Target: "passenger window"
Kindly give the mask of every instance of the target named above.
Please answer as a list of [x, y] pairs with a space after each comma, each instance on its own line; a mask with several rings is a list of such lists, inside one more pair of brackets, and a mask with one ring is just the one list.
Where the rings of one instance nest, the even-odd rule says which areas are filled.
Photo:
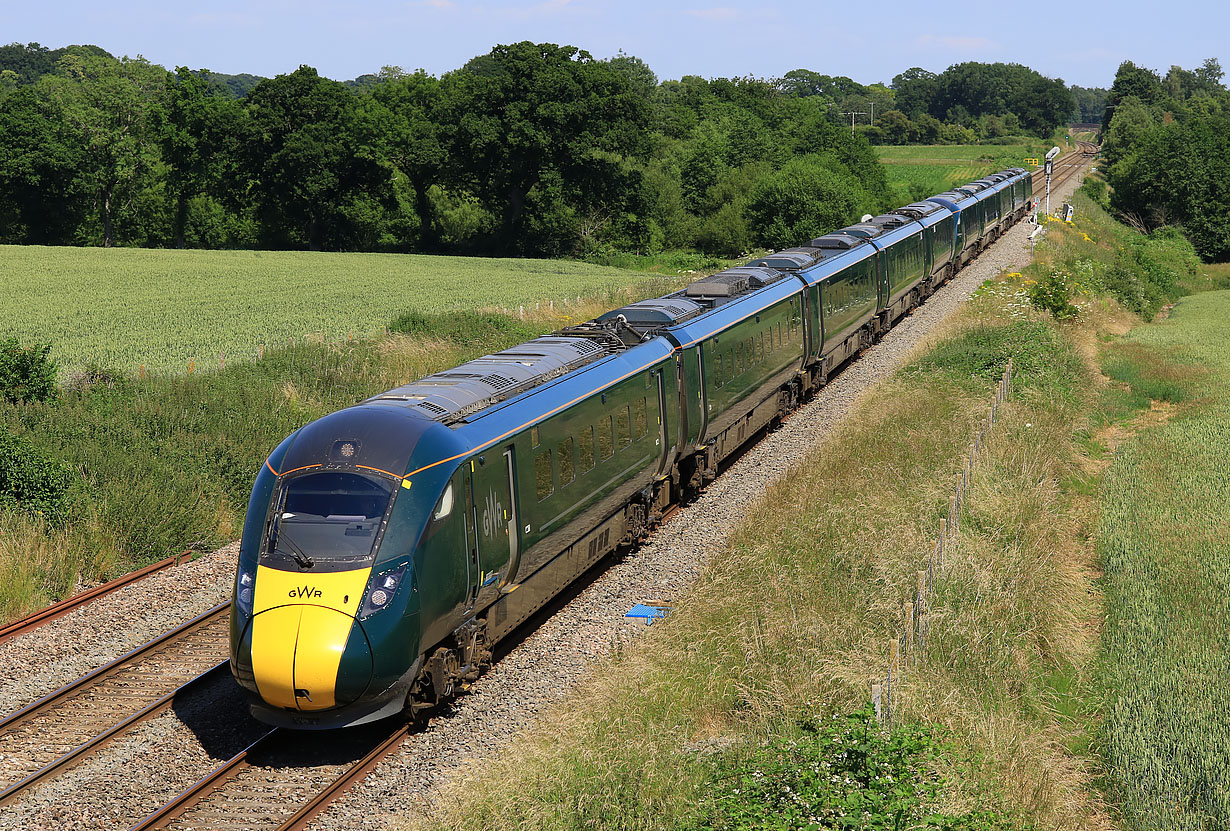
[[719, 388], [723, 386], [723, 373], [722, 356], [719, 354], [710, 356], [709, 365], [712, 369], [713, 381], [714, 388]]
[[545, 450], [537, 455], [534, 461], [536, 497], [540, 501], [546, 498], [553, 492], [551, 450]]
[[540, 441], [539, 428], [534, 426], [531, 430], [531, 448], [536, 448], [540, 445]]
[[634, 428], [634, 438], [638, 439], [647, 435], [648, 428], [647, 419], [647, 404], [646, 399], [642, 397], [634, 402], [633, 422]]
[[598, 449], [600, 460], [610, 459], [613, 454], [613, 444], [612, 417], [608, 415], [600, 419], [597, 426]]
[[763, 331], [759, 333], [757, 340], [757, 350], [758, 362], [763, 363], [765, 359], [765, 335]]
[[736, 374], [742, 375], [745, 370], [745, 361], [744, 346], [743, 341], [735, 345], [735, 366]]
[[724, 356], [725, 364], [725, 375], [728, 382], [733, 379], [735, 375], [734, 368], [734, 361], [733, 350], [728, 350]]
[[629, 446], [631, 442], [630, 423], [629, 407], [625, 405], [624, 407], [619, 409], [616, 414], [616, 420], [618, 443], [619, 448], [623, 448]]
[[587, 426], [581, 432], [579, 437], [580, 465], [580, 471], [583, 473], [592, 469], [595, 465], [594, 444], [594, 431], [592, 426]]
[[575, 477], [574, 460], [573, 454], [574, 448], [574, 441], [571, 436], [558, 445], [559, 484], [561, 488], [573, 481]]

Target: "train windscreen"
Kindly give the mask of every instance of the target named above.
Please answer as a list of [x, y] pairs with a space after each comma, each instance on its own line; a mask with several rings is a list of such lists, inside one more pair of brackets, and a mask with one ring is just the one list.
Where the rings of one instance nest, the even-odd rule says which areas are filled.
[[394, 492], [395, 481], [350, 472], [324, 471], [295, 477], [286, 482], [281, 493], [262, 563], [281, 570], [342, 571], [364, 567], [370, 563], [378, 534]]

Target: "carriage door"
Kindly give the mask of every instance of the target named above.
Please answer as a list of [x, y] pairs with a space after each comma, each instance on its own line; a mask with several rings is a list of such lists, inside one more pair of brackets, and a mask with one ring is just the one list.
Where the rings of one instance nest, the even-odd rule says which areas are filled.
[[472, 460], [464, 476], [462, 489], [465, 506], [464, 517], [465, 530], [464, 546], [467, 572], [467, 593], [466, 606], [471, 609], [476, 599], [481, 583], [479, 553], [478, 549], [479, 517], [474, 498], [473, 483], [473, 471], [474, 463]]

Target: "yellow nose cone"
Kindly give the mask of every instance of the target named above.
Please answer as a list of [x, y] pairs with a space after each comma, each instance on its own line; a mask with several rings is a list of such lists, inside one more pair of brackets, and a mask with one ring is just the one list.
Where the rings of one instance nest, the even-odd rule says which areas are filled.
[[[253, 622], [252, 652], [254, 676], [261, 698], [275, 706], [305, 710], [319, 710], [346, 703], [336, 701], [335, 690], [340, 662], [355, 619], [349, 615], [323, 607], [307, 605], [291, 605], [274, 608], [257, 615]], [[357, 679], [360, 690], [368, 679]]]
[[[289, 709], [318, 710], [351, 703], [347, 700], [337, 700], [336, 691], [339, 666], [352, 630], [358, 626], [355, 616], [370, 570], [306, 575], [285, 572], [260, 565], [257, 574], [251, 646], [253, 671], [259, 694], [268, 704]], [[347, 690], [363, 690], [371, 678], [370, 652], [361, 633], [352, 648], [364, 650], [368, 659], [362, 671], [368, 674], [363, 678], [347, 679]]]

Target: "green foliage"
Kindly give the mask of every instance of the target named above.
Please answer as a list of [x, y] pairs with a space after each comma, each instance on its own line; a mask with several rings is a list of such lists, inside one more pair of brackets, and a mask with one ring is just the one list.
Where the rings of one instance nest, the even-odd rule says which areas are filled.
[[574, 47], [525, 42], [498, 46], [442, 79], [447, 93], [441, 116], [450, 126], [453, 179], [475, 194], [500, 218], [494, 246], [503, 252], [518, 253], [573, 249], [570, 214], [586, 215], [592, 211], [621, 212], [636, 209], [637, 168], [631, 163], [646, 157], [650, 107], [626, 74]]
[[942, 749], [929, 732], [913, 725], [889, 730], [880, 728], [870, 707], [848, 715], [805, 719], [792, 737], [773, 740], [744, 758], [727, 759], [717, 765], [696, 828], [714, 831], [742, 829], [860, 829], [894, 831], [909, 828], [944, 829], [948, 831], [1006, 828], [1010, 824], [996, 812], [976, 811], [956, 816], [935, 809], [943, 782], [932, 770]]
[[1175, 229], [1163, 229], [1148, 237], [1135, 236], [1127, 239], [1105, 277], [1106, 288], [1127, 308], [1150, 321], [1164, 304], [1185, 292], [1181, 285], [1183, 278], [1195, 275], [1199, 262], [1191, 245]]
[[0, 397], [11, 404], [46, 401], [55, 397], [57, 368], [55, 362], [50, 358], [51, 344], [45, 344], [22, 347], [16, 338], [11, 337], [0, 341]]
[[1044, 384], [1053, 389], [1065, 388], [1081, 375], [1080, 358], [1055, 327], [1036, 321], [1017, 321], [1006, 325], [983, 325], [974, 327], [954, 338], [941, 343], [910, 369], [917, 371], [933, 369], [947, 372], [958, 378], [974, 378], [983, 383], [996, 380], [1003, 372], [1009, 359], [1013, 361], [1015, 382], [1018, 386]]
[[40, 516], [53, 525], [64, 523], [71, 505], [72, 487], [75, 478], [73, 469], [67, 464], [49, 456], [21, 437], [0, 430], [0, 508], [16, 508], [35, 516]]
[[862, 189], [860, 183], [840, 169], [831, 169], [831, 160], [820, 156], [805, 156], [789, 162], [778, 171], [761, 179], [749, 195], [745, 214], [754, 232], [756, 243], [764, 247], [779, 249], [794, 246], [854, 221], [863, 213], [874, 209], [877, 205]]
[[[917, 118], [925, 113], [952, 126], [974, 127], [984, 115], [1002, 119], [994, 129], [1003, 130], [1010, 117], [1024, 131], [1045, 138], [1069, 118], [1073, 107], [1073, 97], [1061, 80], [1046, 78], [1033, 70], [1018, 64], [965, 62], [951, 66], [938, 76], [916, 67], [892, 79], [899, 107], [908, 117]], [[991, 125], [982, 121], [983, 130]]]
[[1107, 185], [1105, 179], [1097, 175], [1086, 175], [1078, 190], [1104, 210], [1109, 210], [1109, 197]]
[[447, 340], [458, 346], [464, 346], [479, 349], [528, 340], [542, 333], [539, 326], [522, 322], [510, 315], [465, 310], [441, 313], [428, 313], [413, 310], [400, 313], [388, 325], [389, 331], [413, 336]]
[[1071, 302], [1074, 289], [1073, 281], [1070, 275], [1062, 269], [1052, 269], [1038, 280], [1032, 280], [1027, 283], [1027, 296], [1034, 307], [1050, 313], [1056, 320], [1070, 320], [1075, 318], [1079, 311]]

